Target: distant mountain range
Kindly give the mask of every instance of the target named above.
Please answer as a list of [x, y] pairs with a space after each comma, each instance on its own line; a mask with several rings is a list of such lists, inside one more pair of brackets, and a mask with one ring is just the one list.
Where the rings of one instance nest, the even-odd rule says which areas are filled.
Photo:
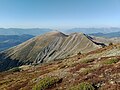
[[99, 33], [97, 32], [104, 33], [108, 33], [119, 32], [120, 30], [120, 28], [116, 28], [110, 27], [112, 28], [74, 28], [66, 30], [64, 30], [64, 32], [69, 34], [75, 32], [82, 32], [86, 34]]
[[36, 36], [37, 35], [44, 34], [44, 33], [52, 31], [51, 29], [43, 28], [31, 28], [27, 29], [17, 28], [7, 28], [9, 29], [4, 28], [0, 28], [0, 35], [20, 35], [27, 34]]
[[[19, 28], [0, 28], [0, 35], [20, 35], [25, 34], [34, 35], [38, 35], [43, 34], [47, 32], [54, 31], [52, 29], [46, 28], [25, 28], [27, 29]], [[99, 33], [97, 32], [102, 33], [106, 33], [119, 32], [120, 30], [120, 28], [116, 28], [110, 27], [112, 28], [74, 28], [66, 30], [59, 30], [62, 31], [65, 33], [69, 33], [68, 34], [76, 32], [82, 32], [86, 34]]]
[[[110, 38], [115, 37], [120, 37], [120, 28], [115, 28], [111, 27], [113, 28], [76, 28], [65, 30], [59, 30], [67, 34], [70, 34], [76, 32], [82, 32], [86, 34], [89, 34], [94, 36], [107, 37], [109, 38], [110, 36]], [[4, 28], [0, 28], [0, 35], [20, 35], [27, 34], [36, 36], [49, 32], [54, 30], [47, 28], [30, 28], [26, 29], [18, 28], [7, 28], [9, 29]]]
[[120, 37], [120, 32], [112, 32], [110, 33], [98, 33], [88, 34], [90, 35], [100, 37], [112, 38], [116, 37]]
[[0, 35], [0, 51], [4, 50], [17, 45], [29, 39], [35, 37], [33, 35], [29, 35], [25, 34], [23, 35]]

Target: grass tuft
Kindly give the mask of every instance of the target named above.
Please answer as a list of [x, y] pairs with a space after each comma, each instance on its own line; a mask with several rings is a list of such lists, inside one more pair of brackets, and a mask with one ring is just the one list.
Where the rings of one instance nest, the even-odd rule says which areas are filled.
[[95, 90], [95, 88], [90, 84], [86, 82], [83, 82], [79, 84], [70, 88], [69, 90]]
[[102, 64], [113, 64], [118, 62], [120, 60], [118, 59], [108, 59], [110, 60], [103, 61]]
[[34, 86], [32, 90], [43, 90], [48, 88], [52, 86], [53, 85], [54, 85], [62, 80], [63, 79], [53, 76], [55, 77], [46, 77], [41, 80]]

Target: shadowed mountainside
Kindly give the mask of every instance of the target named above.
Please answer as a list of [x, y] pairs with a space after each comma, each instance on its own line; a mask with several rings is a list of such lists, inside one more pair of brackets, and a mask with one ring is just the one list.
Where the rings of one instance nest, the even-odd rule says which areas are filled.
[[107, 38], [101, 37], [91, 36], [92, 38], [91, 39], [95, 42], [104, 43], [105, 45], [109, 45], [110, 43], [119, 44], [120, 42], [120, 37], [112, 38]]
[[22, 43], [28, 40], [29, 39], [35, 37], [31, 35], [23, 34], [25, 35], [0, 35], [0, 51], [4, 50], [17, 45]]

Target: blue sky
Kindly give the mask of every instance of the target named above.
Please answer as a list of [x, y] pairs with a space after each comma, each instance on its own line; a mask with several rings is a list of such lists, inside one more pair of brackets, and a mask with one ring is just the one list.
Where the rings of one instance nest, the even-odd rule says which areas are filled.
[[120, 0], [0, 0], [0, 27], [8, 27], [6, 28], [12, 27], [16, 27], [29, 28], [33, 27], [46, 28], [65, 28], [92, 27], [120, 27]]

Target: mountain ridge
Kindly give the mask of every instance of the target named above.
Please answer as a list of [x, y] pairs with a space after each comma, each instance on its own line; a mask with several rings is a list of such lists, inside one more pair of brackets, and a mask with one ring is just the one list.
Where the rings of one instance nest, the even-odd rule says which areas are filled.
[[[38, 36], [35, 37], [15, 47], [13, 47], [1, 53], [2, 57], [3, 58], [0, 58], [3, 62], [8, 59], [14, 61], [14, 60], [19, 62], [19, 64], [15, 64], [15, 66], [23, 63], [24, 64], [35, 64], [48, 62], [53, 61], [59, 59], [65, 58], [69, 56], [73, 56], [79, 53], [85, 53], [90, 51], [95, 50], [101, 47], [101, 45], [98, 45], [88, 38], [85, 34], [81, 33], [75, 33], [68, 35], [66, 35], [58, 31], [54, 31], [52, 32], [51, 32]], [[11, 63], [10, 65], [7, 66], [11, 66]], [[3, 54], [5, 55], [2, 55]]]

